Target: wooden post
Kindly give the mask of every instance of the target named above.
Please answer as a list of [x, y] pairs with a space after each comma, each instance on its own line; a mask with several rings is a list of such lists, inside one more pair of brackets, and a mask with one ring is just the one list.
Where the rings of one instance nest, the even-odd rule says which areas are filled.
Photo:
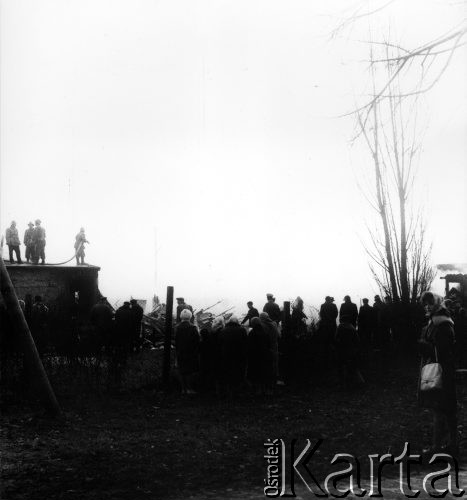
[[167, 388], [169, 384], [170, 372], [171, 350], [172, 331], [173, 313], [173, 304], [174, 290], [173, 286], [167, 286], [166, 313], [165, 329], [164, 352], [163, 375], [163, 382], [166, 388]]
[[41, 401], [48, 412], [52, 415], [57, 415], [61, 412], [59, 405], [49, 381], [24, 315], [19, 303], [12, 283], [4, 262], [0, 256], [0, 285], [1, 293], [4, 299], [7, 311], [11, 319], [11, 323], [21, 343], [25, 361], [32, 381], [37, 387]]

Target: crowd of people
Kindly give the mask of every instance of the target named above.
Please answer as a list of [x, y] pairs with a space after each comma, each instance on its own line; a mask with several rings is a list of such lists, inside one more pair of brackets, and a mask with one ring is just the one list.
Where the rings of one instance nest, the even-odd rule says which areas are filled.
[[[418, 340], [427, 321], [422, 302], [407, 306], [393, 302], [388, 296], [383, 300], [376, 294], [373, 305], [365, 297], [360, 307], [353, 303], [350, 296], [346, 295], [339, 309], [332, 296], [327, 296], [319, 311], [319, 321], [310, 327], [304, 308], [303, 300], [299, 297], [293, 302], [289, 319], [276, 302], [273, 294], [267, 294], [267, 301], [260, 313], [251, 300], [247, 304], [248, 311], [241, 321], [234, 315], [227, 318], [217, 317], [212, 324], [200, 325], [198, 329], [193, 323], [193, 309], [180, 298], [177, 308], [177, 325], [175, 335], [177, 357], [183, 392], [192, 392], [198, 380], [198, 386], [231, 393], [239, 390], [247, 384], [252, 385], [257, 393], [271, 393], [276, 384], [306, 378], [309, 373], [307, 365], [313, 363], [319, 373], [326, 373], [330, 367], [335, 367], [343, 386], [357, 386], [364, 383], [365, 368], [371, 355], [381, 360], [393, 358], [402, 353], [415, 352]], [[465, 310], [457, 304], [450, 312], [457, 333], [458, 353], [465, 355], [465, 339], [467, 335], [467, 324], [465, 320]]]
[[[429, 455], [442, 452], [458, 457], [457, 405], [455, 368], [465, 362], [467, 330], [466, 312], [452, 290], [453, 298], [445, 300], [430, 292], [424, 292], [413, 309], [405, 308], [386, 297], [384, 301], [376, 294], [373, 307], [365, 297], [359, 309], [346, 295], [339, 311], [332, 296], [327, 296], [320, 309], [320, 321], [313, 336], [322, 342], [321, 359], [328, 362], [331, 349], [333, 353], [333, 364], [337, 369], [340, 381], [344, 387], [361, 385], [365, 383], [361, 368], [364, 364], [365, 353], [371, 350], [394, 356], [398, 352], [390, 347], [409, 345], [400, 337], [411, 329], [417, 328], [417, 346], [421, 359], [421, 367], [431, 363], [440, 363], [443, 382], [436, 391], [424, 391], [424, 385], [419, 382], [419, 405], [433, 412], [433, 444], [423, 451]], [[248, 311], [241, 322], [234, 314], [225, 321], [222, 316], [215, 319], [212, 325], [198, 329], [192, 322], [193, 316], [191, 308], [181, 308], [178, 312], [179, 322], [175, 330], [175, 340], [178, 370], [183, 394], [194, 394], [196, 387], [206, 390], [215, 389], [218, 394], [233, 395], [247, 385], [252, 386], [256, 394], [272, 394], [275, 386], [292, 375], [303, 346], [297, 341], [308, 333], [302, 298], [298, 297], [293, 304], [290, 320], [278, 306], [272, 294], [268, 294], [266, 303], [261, 314], [250, 300], [247, 304]], [[248, 328], [242, 327], [247, 322]]]
[[[329, 368], [334, 369], [343, 388], [354, 388], [365, 384], [366, 364], [370, 355], [380, 354], [378, 360], [393, 360], [399, 344], [405, 351], [409, 343], [401, 338], [412, 330], [416, 330], [416, 345], [423, 364], [440, 363], [443, 375], [442, 391], [434, 396], [420, 391], [419, 404], [433, 410], [433, 445], [429, 450], [457, 450], [457, 435], [455, 369], [466, 364], [467, 315], [460, 302], [457, 289], [453, 289], [446, 300], [426, 291], [412, 309], [376, 295], [372, 306], [365, 297], [359, 308], [347, 294], [338, 309], [333, 297], [327, 296], [319, 311], [319, 322], [311, 324], [304, 310], [304, 302], [299, 296], [293, 303], [290, 311], [280, 308], [272, 294], [267, 294], [267, 301], [260, 313], [251, 301], [247, 302], [247, 312], [241, 320], [234, 314], [220, 314], [211, 322], [197, 323], [193, 309], [182, 297], [177, 298], [174, 337], [176, 362], [182, 393], [191, 394], [200, 391], [214, 391], [219, 395], [233, 396], [248, 388], [258, 395], [272, 395], [277, 385], [307, 381], [307, 369], [312, 365], [317, 372], [326, 375]], [[131, 354], [141, 349], [145, 341], [142, 327], [143, 309], [134, 298], [125, 302], [115, 312], [104, 296], [91, 309], [89, 318], [90, 336], [95, 343], [92, 353], [98, 356], [104, 352], [108, 355], [111, 367], [118, 378]], [[40, 355], [47, 350], [49, 309], [40, 296], [19, 301]], [[0, 309], [2, 323], [8, 319], [4, 306]]]

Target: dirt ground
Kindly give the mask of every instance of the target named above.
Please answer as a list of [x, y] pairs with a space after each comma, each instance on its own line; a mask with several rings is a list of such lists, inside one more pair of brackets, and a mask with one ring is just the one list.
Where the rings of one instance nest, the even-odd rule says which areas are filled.
[[[365, 388], [349, 392], [339, 389], [333, 375], [325, 382], [315, 383], [305, 388], [279, 387], [275, 397], [261, 397], [245, 394], [232, 401], [209, 395], [182, 396], [175, 392], [167, 395], [155, 389], [127, 392], [99, 393], [95, 391], [69, 396], [58, 394], [63, 411], [60, 417], [51, 419], [44, 415], [39, 406], [9, 401], [2, 405], [1, 440], [2, 500], [94, 499], [98, 500], [182, 498], [262, 498], [266, 467], [263, 443], [268, 438], [312, 440], [324, 439], [313, 459], [313, 474], [321, 481], [334, 468], [329, 463], [335, 453], [350, 453], [361, 458], [363, 479], [368, 472], [368, 454], [401, 453], [405, 442], [409, 442], [414, 453], [430, 442], [430, 417], [426, 410], [418, 409], [416, 399], [417, 367], [407, 364], [370, 374]], [[302, 498], [316, 498], [299, 486], [296, 493]], [[467, 420], [461, 407], [459, 431]], [[391, 490], [387, 498], [406, 498]], [[461, 386], [459, 400], [462, 407], [465, 389]], [[467, 449], [462, 449], [462, 455], [467, 459]]]

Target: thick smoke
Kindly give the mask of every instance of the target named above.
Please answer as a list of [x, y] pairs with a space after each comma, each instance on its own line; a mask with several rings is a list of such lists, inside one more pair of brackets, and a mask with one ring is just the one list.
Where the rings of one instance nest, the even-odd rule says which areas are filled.
[[440, 264], [436, 266], [438, 270], [439, 270], [443, 272], [462, 273], [466, 273], [467, 271], [467, 263], [458, 263], [456, 264], [451, 263], [447, 264]]

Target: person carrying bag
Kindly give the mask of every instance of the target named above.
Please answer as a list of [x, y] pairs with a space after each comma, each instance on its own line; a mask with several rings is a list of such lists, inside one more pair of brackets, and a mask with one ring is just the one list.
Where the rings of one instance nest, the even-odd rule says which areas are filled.
[[424, 292], [421, 298], [428, 320], [428, 324], [424, 329], [419, 344], [420, 350], [422, 355], [418, 395], [419, 399], [419, 405], [423, 408], [430, 408], [433, 413], [433, 446], [426, 451], [436, 452], [442, 450], [456, 455], [458, 451], [457, 440], [457, 403], [455, 383], [454, 345], [455, 339], [452, 320], [440, 297], [430, 292]]
[[420, 373], [420, 382], [419, 389], [425, 400], [425, 407], [437, 408], [436, 407], [441, 396], [441, 392], [443, 388], [443, 372], [441, 364], [438, 361], [437, 349], [434, 345], [435, 358], [435, 362], [430, 362], [424, 365], [422, 359]]

